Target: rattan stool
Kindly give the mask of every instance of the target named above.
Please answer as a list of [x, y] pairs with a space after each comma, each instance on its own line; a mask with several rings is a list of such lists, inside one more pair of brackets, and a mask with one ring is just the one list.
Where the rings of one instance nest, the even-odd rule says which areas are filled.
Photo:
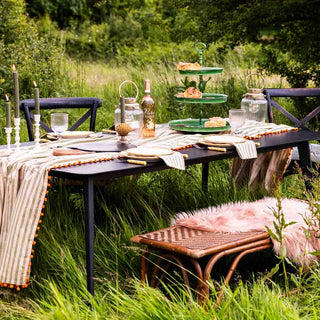
[[[130, 241], [140, 244], [148, 245], [147, 249], [141, 257], [141, 281], [145, 282], [148, 276], [150, 264], [149, 257], [150, 253], [156, 250], [160, 252], [152, 272], [150, 282], [151, 287], [157, 287], [164, 277], [169, 265], [169, 261], [173, 261], [176, 265], [180, 267], [185, 285], [189, 287], [188, 273], [182, 260], [186, 260], [190, 262], [194, 269], [197, 280], [197, 285], [196, 290], [199, 303], [205, 301], [209, 296], [209, 282], [211, 275], [212, 268], [220, 258], [233, 254], [237, 254], [233, 261], [224, 282], [225, 287], [229, 282], [233, 273], [242, 257], [248, 254], [268, 249], [273, 247], [268, 232], [254, 232], [232, 233], [215, 232], [189, 228], [181, 226], [174, 226], [168, 228], [141, 235], [134, 236]], [[209, 260], [204, 267], [201, 267], [199, 260], [207, 256]], [[224, 291], [220, 290], [217, 300], [217, 304], [221, 300]], [[160, 266], [164, 261], [165, 267]], [[158, 274], [161, 270], [161, 275]]]

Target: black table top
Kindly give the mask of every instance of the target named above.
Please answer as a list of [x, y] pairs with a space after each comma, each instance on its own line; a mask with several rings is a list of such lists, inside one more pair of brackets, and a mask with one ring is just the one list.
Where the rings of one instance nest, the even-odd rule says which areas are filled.
[[[113, 178], [126, 176], [167, 169], [170, 169], [163, 162], [155, 163], [149, 163], [145, 166], [126, 163], [116, 159], [112, 161], [101, 162], [90, 164], [81, 165], [58, 169], [54, 169], [50, 170], [50, 175], [63, 178], [80, 180], [90, 178], [97, 180], [105, 180]], [[320, 132], [312, 132], [304, 130], [264, 136], [257, 140], [260, 144], [257, 148], [258, 153], [266, 152], [276, 150], [297, 146], [301, 143], [307, 142], [313, 140], [320, 140]], [[180, 150], [183, 153], [188, 154], [188, 159], [184, 162], [188, 165], [203, 163], [224, 159], [233, 158], [237, 157], [236, 151], [218, 152], [215, 151], [201, 150], [194, 148]]]

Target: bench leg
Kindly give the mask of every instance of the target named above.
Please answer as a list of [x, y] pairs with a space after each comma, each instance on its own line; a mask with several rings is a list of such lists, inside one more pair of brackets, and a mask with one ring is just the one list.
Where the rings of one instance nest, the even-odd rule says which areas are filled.
[[224, 287], [220, 292], [218, 296], [216, 301], [216, 305], [220, 305], [219, 304], [222, 299], [224, 293], [224, 289], [228, 284], [238, 264], [243, 257], [248, 254], [260, 251], [265, 250], [272, 247], [272, 244], [268, 244], [263, 246], [262, 246], [244, 251], [237, 255], [232, 264], [225, 279], [224, 283]]
[[[189, 289], [190, 287], [188, 275], [185, 267], [181, 260], [177, 257], [169, 253], [165, 253], [165, 254], [160, 255], [157, 261], [152, 274], [151, 279], [151, 284], [150, 286], [156, 288], [159, 284], [159, 283], [163, 278], [169, 266], [169, 263], [166, 264], [165, 268], [159, 268], [161, 267], [161, 263], [164, 261], [168, 262], [173, 260], [178, 267], [179, 265], [182, 274], [185, 286]], [[160, 278], [158, 278], [159, 269], [163, 272]]]
[[205, 268], [203, 280], [203, 282], [201, 294], [201, 298], [200, 302], [203, 303], [209, 300], [210, 287], [209, 286], [209, 280], [211, 276], [211, 273], [212, 269], [218, 260], [219, 260], [224, 256], [226, 255], [226, 251], [222, 251], [222, 252], [216, 254], [210, 259]]
[[[211, 276], [212, 269], [218, 260], [225, 256], [232, 254], [238, 253], [238, 254], [230, 268], [225, 281], [226, 286], [229, 282], [231, 277], [236, 267], [243, 256], [247, 254], [263, 250], [272, 247], [270, 239], [264, 239], [266, 240], [261, 240], [230, 249], [225, 250], [218, 253], [211, 257], [207, 264], [205, 268], [203, 280], [204, 283], [202, 292], [204, 300], [208, 301], [209, 299], [210, 288], [209, 285], [209, 280]], [[223, 296], [224, 288], [220, 292], [216, 304], [218, 304]]]
[[[152, 277], [151, 287], [156, 288], [158, 287], [163, 280], [165, 276], [168, 272], [169, 266], [170, 266], [170, 262], [167, 262], [164, 267], [160, 268], [161, 261], [159, 261], [159, 265], [157, 261], [157, 266], [159, 266], [159, 268], [155, 267], [154, 272], [156, 269], [156, 273]], [[159, 278], [158, 276], [158, 272], [161, 268], [162, 273], [161, 274]]]
[[198, 302], [199, 302], [204, 299], [203, 298], [202, 294], [201, 294], [203, 289], [202, 289], [204, 284], [203, 277], [203, 272], [201, 267], [199, 261], [193, 258], [190, 258], [190, 262], [191, 262], [195, 270], [195, 275], [197, 279], [197, 283], [196, 287], [197, 297]]
[[150, 250], [147, 248], [141, 256], [140, 261], [140, 268], [141, 282], [144, 283], [147, 281], [147, 278], [149, 270], [149, 264], [148, 259], [150, 255]]
[[[193, 266], [195, 271], [195, 275], [197, 279], [197, 287], [196, 287], [198, 302], [203, 304], [208, 302], [210, 293], [209, 280], [211, 277], [211, 273], [214, 266], [221, 258], [228, 255], [237, 253], [237, 254], [233, 261], [225, 279], [223, 286], [218, 295], [215, 305], [216, 307], [221, 302], [225, 288], [228, 284], [241, 259], [248, 254], [268, 249], [273, 246], [269, 238], [255, 242], [246, 244], [242, 246], [222, 251], [212, 256], [205, 267], [204, 272], [198, 260], [190, 257], [189, 260]], [[183, 280], [187, 290], [190, 290], [190, 285], [188, 276], [188, 272], [180, 258], [170, 253], [164, 253], [159, 256], [152, 273], [150, 287], [157, 288], [167, 273], [170, 263], [173, 263], [180, 268], [183, 278]], [[145, 283], [149, 269], [148, 258], [151, 250], [146, 250], [141, 258], [141, 281]], [[161, 266], [165, 261], [165, 266]], [[159, 271], [162, 274], [159, 276]]]

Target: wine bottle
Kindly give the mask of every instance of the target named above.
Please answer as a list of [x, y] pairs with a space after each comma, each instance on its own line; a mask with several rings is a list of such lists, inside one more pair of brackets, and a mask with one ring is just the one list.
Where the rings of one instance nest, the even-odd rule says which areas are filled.
[[148, 79], [146, 80], [145, 81], [145, 95], [142, 100], [141, 103], [141, 108], [143, 112], [143, 119], [142, 134], [142, 138], [156, 137], [155, 136], [155, 102], [153, 98], [151, 97], [150, 92], [151, 92], [150, 87], [150, 80]]

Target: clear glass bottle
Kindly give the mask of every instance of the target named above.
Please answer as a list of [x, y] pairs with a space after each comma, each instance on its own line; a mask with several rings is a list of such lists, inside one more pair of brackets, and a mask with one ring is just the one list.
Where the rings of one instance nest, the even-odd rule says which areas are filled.
[[151, 97], [150, 92], [151, 92], [150, 87], [150, 80], [148, 79], [146, 80], [145, 81], [145, 95], [142, 100], [141, 103], [141, 108], [143, 112], [143, 119], [142, 134], [142, 138], [146, 138], [155, 137], [155, 102], [153, 98]]
[[246, 111], [246, 119], [249, 120], [253, 120], [264, 123], [266, 119], [267, 115], [267, 101], [264, 96], [262, 92], [262, 89], [248, 89], [249, 92], [244, 95], [244, 97], [241, 102], [241, 109], [247, 110]]
[[[135, 99], [136, 98], [124, 98], [125, 104], [125, 123], [129, 124], [131, 128], [131, 131], [128, 136], [130, 139], [130, 137], [135, 140], [140, 138], [143, 121], [143, 113]], [[120, 105], [116, 105], [115, 113], [114, 118], [114, 122], [115, 126], [119, 123], [121, 123], [121, 112]]]

